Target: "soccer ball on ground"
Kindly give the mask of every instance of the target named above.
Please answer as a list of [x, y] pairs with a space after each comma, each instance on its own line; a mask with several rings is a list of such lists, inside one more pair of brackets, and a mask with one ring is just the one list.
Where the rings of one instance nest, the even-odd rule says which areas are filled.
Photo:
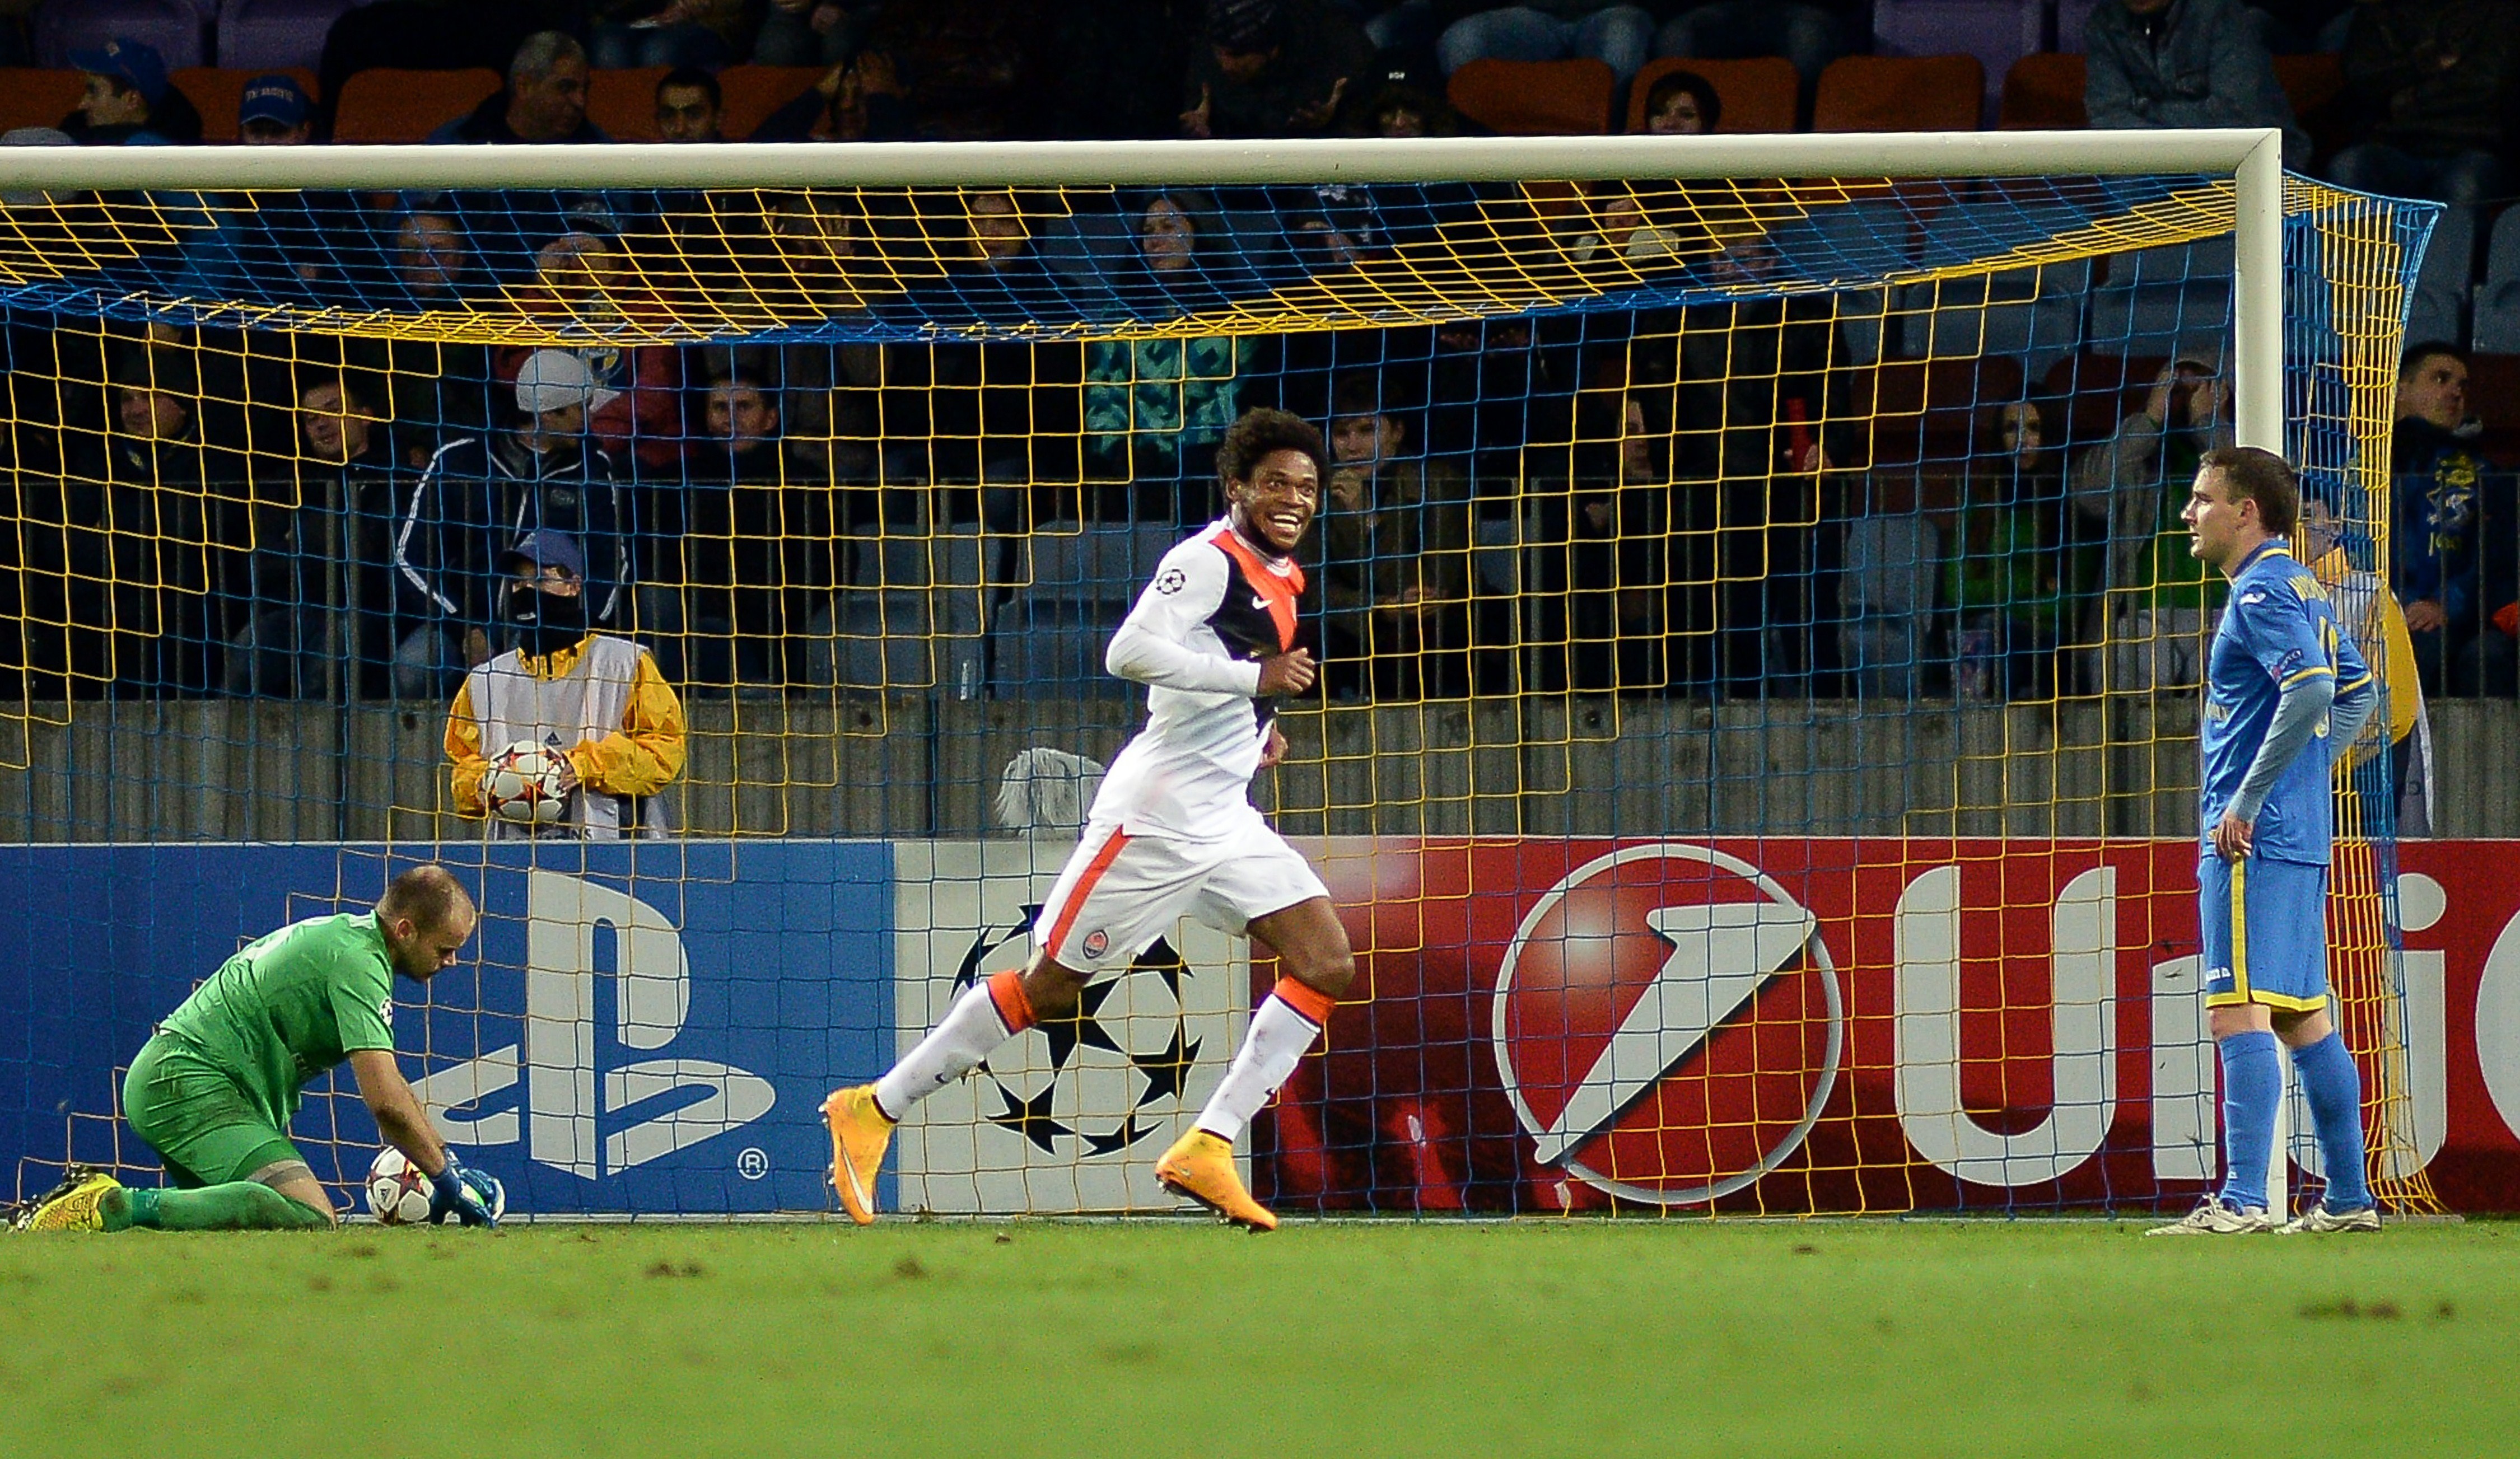
[[[372, 1162], [364, 1187], [371, 1214], [383, 1224], [422, 1224], [428, 1220], [434, 1187], [430, 1177], [418, 1169], [401, 1150], [389, 1146], [381, 1151]], [[491, 1211], [494, 1218], [505, 1216], [505, 1186], [492, 1179]]]
[[535, 741], [521, 739], [509, 744], [490, 757], [480, 789], [487, 809], [501, 818], [518, 824], [536, 826], [554, 824], [562, 818], [564, 798], [559, 789], [562, 761], [558, 753]]
[[432, 1181], [398, 1149], [387, 1146], [373, 1159], [364, 1186], [370, 1213], [384, 1225], [426, 1223], [432, 1200]]

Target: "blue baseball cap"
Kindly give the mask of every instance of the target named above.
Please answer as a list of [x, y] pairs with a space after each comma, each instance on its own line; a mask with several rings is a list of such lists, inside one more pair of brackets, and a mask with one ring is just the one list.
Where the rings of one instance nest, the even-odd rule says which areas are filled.
[[311, 100], [294, 79], [283, 72], [256, 76], [243, 90], [239, 114], [240, 122], [267, 122], [286, 128], [292, 128], [305, 123], [312, 110]]
[[128, 37], [116, 37], [98, 49], [72, 51], [68, 58], [77, 70], [117, 79], [139, 93], [153, 106], [162, 100], [169, 86], [168, 73], [162, 58], [152, 46]]
[[582, 582], [586, 576], [584, 556], [575, 537], [553, 528], [539, 528], [522, 535], [508, 552], [510, 561], [523, 561], [539, 567], [558, 565]]

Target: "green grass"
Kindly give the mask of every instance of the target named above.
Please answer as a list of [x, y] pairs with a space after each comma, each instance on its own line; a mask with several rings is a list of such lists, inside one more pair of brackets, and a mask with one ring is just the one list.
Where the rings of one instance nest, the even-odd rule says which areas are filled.
[[2138, 1241], [2132, 1224], [1635, 1222], [1294, 1224], [1265, 1239], [1184, 1223], [568, 1227], [233, 1235], [0, 1236], [0, 1421], [30, 1456], [138, 1448], [244, 1456], [324, 1445], [388, 1455], [1118, 1455], [1250, 1456], [2126, 1455], [2236, 1452], [2520, 1454], [2520, 1226], [2402, 1226], [2374, 1238]]

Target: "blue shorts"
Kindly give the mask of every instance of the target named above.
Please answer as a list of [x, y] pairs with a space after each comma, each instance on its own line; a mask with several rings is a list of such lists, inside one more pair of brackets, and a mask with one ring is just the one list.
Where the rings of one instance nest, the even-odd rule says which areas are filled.
[[2324, 914], [2327, 866], [2252, 858], [2233, 863], [2208, 853], [2199, 862], [2200, 923], [2207, 1007], [2258, 1003], [2282, 1012], [2313, 1012], [2324, 1007], [2328, 994]]

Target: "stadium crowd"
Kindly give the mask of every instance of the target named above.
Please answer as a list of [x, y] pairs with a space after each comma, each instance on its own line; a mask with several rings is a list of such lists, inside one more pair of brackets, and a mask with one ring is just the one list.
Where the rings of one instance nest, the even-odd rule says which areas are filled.
[[[2208, 586], [2176, 517], [2198, 455], [2231, 438], [2219, 350], [2182, 336], [2152, 358], [2094, 337], [1974, 371], [1966, 410], [1899, 459], [1873, 437], [1868, 347], [1824, 297], [1388, 329], [1065, 342], [497, 346], [307, 337], [8, 313], [11, 515], [27, 525], [0, 554], [6, 616], [25, 629], [7, 675], [12, 695], [349, 693], [437, 698], [507, 644], [501, 564], [525, 533], [565, 532], [584, 557], [589, 623], [652, 644], [664, 676], [703, 694], [729, 686], [906, 682], [813, 645], [851, 633], [850, 594], [895, 587], [882, 538], [969, 537], [991, 615], [1042, 588], [1018, 543], [1141, 526], [1160, 539], [1214, 514], [1213, 443], [1250, 405], [1277, 404], [1322, 422], [1334, 448], [1313, 574], [1330, 693], [1372, 698], [1541, 688], [1705, 695], [2023, 697], [2194, 685]], [[346, 81], [375, 67], [493, 66], [504, 83], [428, 131], [445, 145], [557, 145], [606, 140], [588, 109], [597, 68], [647, 67], [653, 137], [699, 146], [728, 139], [728, 65], [821, 66], [744, 135], [799, 144], [955, 137], [1426, 136], [1483, 129], [1462, 78], [1478, 62], [1599, 61], [1639, 130], [1692, 134], [1724, 125], [1724, 90], [1689, 66], [1780, 53], [1807, 123], [1837, 60], [1871, 50], [1879, 14], [1844, 0], [1600, 7], [1258, 0], [1062, 6], [715, 0], [571, 4], [386, 0], [342, 13], [305, 72], [253, 75], [236, 93], [235, 139], [283, 147], [329, 136]], [[2447, 201], [2471, 255], [2504, 188], [2512, 0], [2390, 0], [2248, 11], [2232, 0], [2104, 0], [2087, 12], [2084, 107], [2092, 126], [2283, 125], [2293, 160], [2346, 184]], [[1053, 244], [1102, 248], [1096, 278], [1127, 306], [1184, 314], [1245, 289], [1265, 249], [1316, 273], [1357, 265], [1478, 199], [1431, 186], [1408, 202], [1335, 186], [1295, 190], [1122, 190], [1100, 243], [1012, 192], [969, 192], [954, 218], [885, 214], [822, 195], [765, 195], [759, 288], [842, 298], [861, 248], [887, 229], [954, 240], [941, 276], [893, 301], [906, 332], [929, 306], [1012, 320], [1063, 270]], [[314, 301], [457, 310], [496, 295], [616, 311], [641, 242], [725, 221], [674, 195], [301, 195], [203, 231], [181, 254], [188, 289], [218, 298], [283, 276]], [[2379, 584], [2362, 502], [2330, 488], [2318, 556], [2372, 643], [2403, 641], [2428, 694], [2513, 695], [2520, 630], [2520, 506], [2497, 432], [2512, 404], [2470, 395], [2477, 357], [2449, 336], [2408, 350], [2398, 386], [2393, 580]], [[197, 144], [206, 124], [158, 49], [127, 35], [71, 54], [83, 90], [57, 126], [8, 132], [9, 145]], [[1606, 199], [1569, 254], [1646, 259], [1684, 244]], [[2286, 97], [2276, 52], [2333, 51], [2345, 93], [2314, 128]], [[1000, 693], [1071, 691], [1016, 679], [981, 666]], [[1722, 261], [1755, 276], [1755, 243]]]

